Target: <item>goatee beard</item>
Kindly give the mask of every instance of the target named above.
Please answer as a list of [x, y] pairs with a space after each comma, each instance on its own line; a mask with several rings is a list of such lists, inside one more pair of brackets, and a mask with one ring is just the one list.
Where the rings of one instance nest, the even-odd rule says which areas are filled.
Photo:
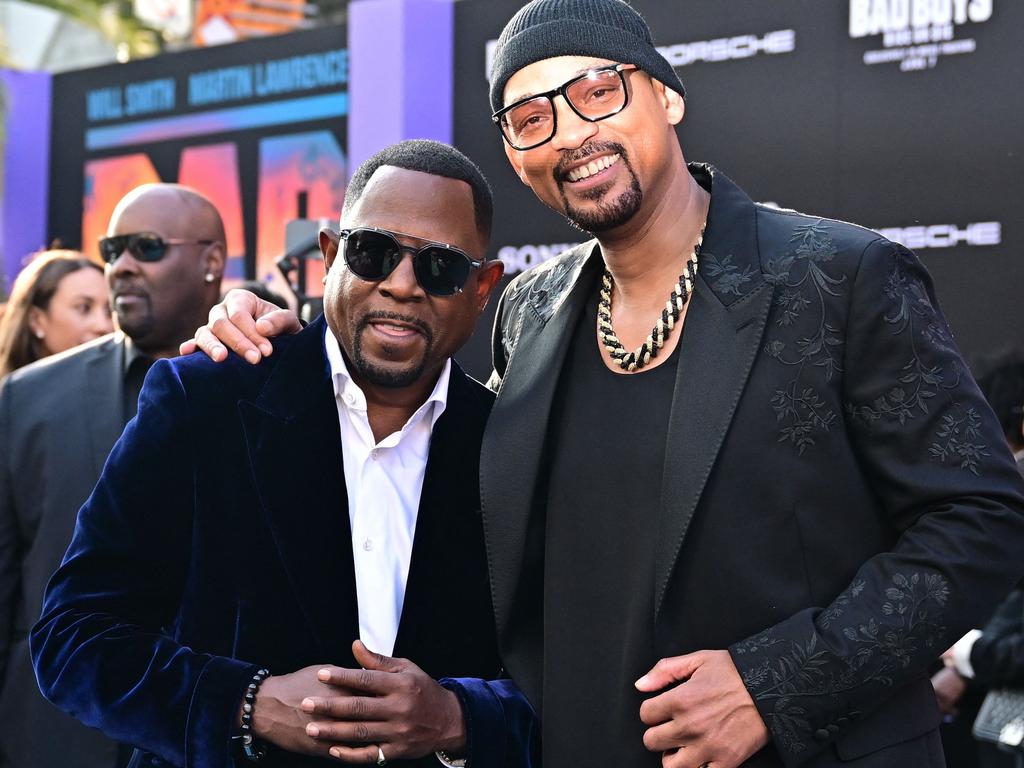
[[[575, 152], [564, 154], [553, 173], [562, 198], [564, 214], [571, 225], [589, 234], [596, 234], [614, 229], [628, 222], [637, 212], [642, 205], [643, 195], [641, 186], [624, 147], [614, 142], [604, 142], [586, 145]], [[596, 202], [596, 207], [584, 209], [573, 206], [569, 201], [565, 192], [565, 184], [569, 183], [567, 175], [569, 166], [600, 152], [616, 153], [629, 175], [629, 187], [612, 200], [605, 200], [608, 186], [600, 186], [579, 195], [584, 199]]]
[[[357, 373], [366, 381], [372, 385], [387, 388], [400, 388], [412, 385], [422, 377], [431, 354], [433, 343], [433, 332], [427, 324], [410, 317], [393, 312], [378, 311], [367, 314], [359, 320], [354, 336], [352, 364]], [[423, 333], [426, 345], [421, 357], [404, 368], [393, 369], [377, 365], [365, 356], [362, 343], [363, 333], [374, 320], [396, 320], [415, 325]]]

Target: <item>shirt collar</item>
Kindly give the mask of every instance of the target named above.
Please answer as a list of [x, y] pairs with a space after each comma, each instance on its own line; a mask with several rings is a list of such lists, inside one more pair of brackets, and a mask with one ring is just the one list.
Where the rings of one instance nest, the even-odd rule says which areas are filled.
[[122, 375], [126, 380], [133, 368], [139, 365], [144, 365], [147, 369], [153, 362], [152, 358], [140, 350], [134, 343], [130, 337], [125, 334], [122, 335], [124, 347]]
[[[330, 365], [332, 382], [336, 398], [346, 407], [365, 412], [367, 407], [364, 393], [352, 378], [338, 340], [329, 327], [325, 326], [325, 345], [327, 357]], [[446, 409], [451, 370], [451, 359], [447, 358], [430, 395], [411, 417], [407, 423], [412, 423], [430, 410], [431, 428]]]

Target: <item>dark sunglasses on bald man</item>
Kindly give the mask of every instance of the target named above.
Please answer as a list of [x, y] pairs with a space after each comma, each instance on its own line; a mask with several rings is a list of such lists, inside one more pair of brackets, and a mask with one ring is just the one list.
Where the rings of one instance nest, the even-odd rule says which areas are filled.
[[390, 275], [401, 262], [404, 252], [411, 252], [414, 273], [419, 284], [427, 293], [440, 297], [450, 296], [461, 292], [472, 270], [483, 265], [484, 261], [473, 259], [463, 251], [451, 245], [431, 242], [419, 248], [404, 245], [397, 240], [398, 235], [419, 240], [423, 238], [370, 227], [341, 230], [343, 259], [351, 271], [360, 278], [373, 282], [381, 281]]
[[161, 260], [166, 254], [168, 246], [179, 245], [211, 245], [218, 241], [208, 240], [188, 240], [172, 238], [165, 238], [153, 233], [134, 233], [101, 238], [99, 242], [100, 254], [105, 262], [113, 264], [126, 249], [136, 260], [143, 262], [156, 262]]

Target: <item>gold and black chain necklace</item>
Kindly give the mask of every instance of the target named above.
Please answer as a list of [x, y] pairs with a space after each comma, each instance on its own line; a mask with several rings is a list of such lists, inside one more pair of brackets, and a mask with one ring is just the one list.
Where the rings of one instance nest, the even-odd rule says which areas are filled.
[[703, 236], [703, 229], [691, 254], [687, 260], [682, 273], [656, 323], [645, 341], [635, 350], [631, 352], [625, 349], [616, 335], [612, 326], [611, 311], [611, 300], [613, 289], [613, 279], [606, 266], [603, 274], [597, 316], [597, 331], [602, 344], [613, 361], [624, 371], [635, 372], [649, 364], [659, 353], [675, 326], [693, 290]]

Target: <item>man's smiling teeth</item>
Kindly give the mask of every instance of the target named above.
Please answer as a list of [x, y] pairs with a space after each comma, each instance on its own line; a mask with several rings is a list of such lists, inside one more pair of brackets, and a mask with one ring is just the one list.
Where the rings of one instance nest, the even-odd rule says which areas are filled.
[[407, 326], [400, 326], [387, 323], [376, 323], [377, 327], [388, 332], [399, 334], [412, 333], [413, 329]]
[[609, 167], [620, 159], [620, 154], [615, 154], [608, 156], [604, 156], [585, 165], [571, 170], [567, 175], [569, 181], [574, 182], [587, 178]]

